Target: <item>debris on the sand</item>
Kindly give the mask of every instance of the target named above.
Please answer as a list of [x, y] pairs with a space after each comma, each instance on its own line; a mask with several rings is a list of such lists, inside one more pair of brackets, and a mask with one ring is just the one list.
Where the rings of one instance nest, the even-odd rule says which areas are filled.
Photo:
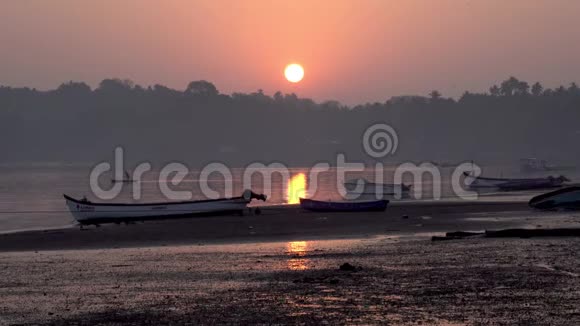
[[356, 267], [358, 266], [351, 265], [350, 263], [344, 263], [338, 268], [342, 271], [358, 271], [362, 270], [362, 267], [360, 266]]
[[434, 241], [439, 241], [456, 240], [463, 239], [463, 237], [459, 237], [445, 236], [432, 236], [431, 240]]
[[580, 228], [556, 228], [554, 229], [508, 229], [493, 231], [486, 231], [485, 236], [490, 238], [505, 237], [518, 237], [522, 238], [539, 237], [576, 237], [580, 236]]
[[455, 232], [448, 232], [447, 231], [446, 236], [451, 237], [467, 237], [481, 235], [485, 234], [485, 232], [477, 232], [461, 231], [457, 231]]
[[478, 232], [465, 232], [461, 231], [457, 232], [449, 232], [444, 236], [433, 236], [431, 241], [439, 241], [463, 239], [467, 237], [483, 236], [487, 238], [520, 238], [543, 237], [580, 237], [580, 228], [557, 228], [553, 229], [505, 229], [492, 231]]
[[339, 268], [340, 270], [347, 271], [355, 271], [356, 269], [356, 267], [348, 263], [346, 263], [342, 264]]
[[403, 214], [402, 219], [407, 219], [410, 217], [408, 215], [404, 215]]
[[448, 232], [443, 236], [434, 236], [432, 237], [432, 241], [439, 241], [454, 240], [458, 240], [463, 239], [469, 237], [482, 236], [486, 233], [482, 232], [475, 232], [461, 231], [458, 231], [454, 232]]

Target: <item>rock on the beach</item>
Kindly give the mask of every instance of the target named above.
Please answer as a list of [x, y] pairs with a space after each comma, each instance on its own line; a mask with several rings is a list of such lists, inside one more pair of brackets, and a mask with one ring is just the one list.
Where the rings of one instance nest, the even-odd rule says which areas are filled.
[[362, 267], [354, 267], [356, 266], [349, 264], [351, 263], [344, 263], [338, 268], [342, 271], [353, 271], [362, 270]]

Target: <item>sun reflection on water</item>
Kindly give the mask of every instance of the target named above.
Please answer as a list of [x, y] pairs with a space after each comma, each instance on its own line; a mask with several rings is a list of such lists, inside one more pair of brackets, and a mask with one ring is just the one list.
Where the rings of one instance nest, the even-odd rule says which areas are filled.
[[308, 247], [308, 243], [305, 241], [296, 241], [292, 242], [288, 242], [286, 248], [287, 246], [287, 254], [293, 258], [288, 259], [287, 265], [290, 270], [305, 270], [309, 268], [308, 265], [310, 260], [307, 258], [305, 258]]

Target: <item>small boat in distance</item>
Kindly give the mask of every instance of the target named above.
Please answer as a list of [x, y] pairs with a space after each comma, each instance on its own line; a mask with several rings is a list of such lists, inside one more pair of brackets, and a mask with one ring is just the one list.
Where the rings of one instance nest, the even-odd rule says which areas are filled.
[[518, 179], [508, 178], [499, 178], [477, 177], [465, 172], [463, 172], [471, 189], [495, 189], [507, 191], [540, 189], [562, 187], [565, 182], [569, 182], [570, 180], [564, 176], [554, 177], [551, 176], [543, 178], [522, 178]]
[[124, 171], [124, 174], [122, 179], [111, 179], [111, 182], [114, 183], [131, 183], [135, 181], [133, 180], [128, 172], [129, 171]]
[[[411, 189], [412, 185], [398, 184], [374, 183], [362, 178], [356, 179], [351, 179], [344, 182], [344, 185], [348, 193], [356, 197], [365, 196], [377, 196], [381, 191], [381, 195], [386, 196], [395, 196], [404, 197], [408, 194]], [[360, 184], [364, 187], [360, 190], [357, 189]]]
[[319, 212], [374, 212], [385, 211], [389, 202], [388, 200], [359, 201], [322, 201], [303, 198], [300, 198], [300, 205], [302, 209]]
[[85, 199], [79, 200], [63, 194], [67, 205], [74, 218], [82, 225], [96, 225], [104, 223], [112, 223], [149, 220], [158, 219], [166, 219], [190, 217], [198, 215], [206, 215], [236, 213], [243, 213], [248, 203], [253, 199], [266, 201], [266, 196], [254, 193], [248, 189], [239, 197], [192, 201], [152, 203], [94, 203]]
[[577, 168], [574, 166], [562, 166], [550, 164], [545, 160], [541, 160], [536, 158], [526, 158], [524, 159], [520, 159], [520, 167], [521, 171], [525, 173], [541, 172], [545, 172], [566, 171], [574, 170]]
[[529, 206], [536, 209], [547, 210], [576, 210], [580, 209], [580, 187], [576, 186], [568, 187], [543, 194], [532, 198], [529, 202]]

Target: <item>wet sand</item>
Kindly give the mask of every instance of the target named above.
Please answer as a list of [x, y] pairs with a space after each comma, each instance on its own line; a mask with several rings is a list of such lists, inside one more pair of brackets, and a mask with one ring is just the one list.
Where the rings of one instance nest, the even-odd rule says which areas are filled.
[[407, 202], [390, 205], [385, 212], [373, 213], [322, 213], [306, 212], [295, 206], [262, 208], [262, 215], [248, 214], [241, 216], [220, 216], [161, 221], [154, 221], [125, 225], [107, 224], [98, 228], [91, 226], [82, 230], [78, 227], [63, 229], [0, 234], [0, 251], [31, 251], [65, 249], [86, 249], [178, 245], [184, 244], [277, 241], [300, 239], [359, 237], [388, 234], [405, 235], [462, 230], [479, 230], [517, 227], [534, 223], [545, 224], [549, 221], [529, 221], [540, 220], [545, 214], [531, 211], [524, 202], [425, 202], [411, 203]]
[[[580, 324], [580, 238], [487, 239], [479, 238], [438, 242], [429, 241], [429, 235], [444, 231], [495, 229], [507, 227], [579, 227], [580, 217], [573, 214], [540, 213], [531, 211], [522, 203], [468, 204], [425, 203], [418, 205], [395, 205], [382, 214], [337, 214], [305, 213], [293, 208], [264, 210], [262, 215], [203, 218], [119, 226], [114, 225], [83, 231], [75, 229], [2, 235], [0, 243], [0, 324], [245, 324], [432, 324], [451, 325], [504, 324], [569, 325]], [[351, 271], [340, 270], [339, 266], [347, 262], [358, 268]]]
[[[399, 242], [384, 238], [365, 240], [341, 240], [233, 245], [188, 246], [25, 253], [5, 253], [0, 255], [0, 298], [0, 324], [151, 324], [322, 324], [427, 324], [458, 325], [469, 324], [576, 325], [580, 323], [580, 288], [579, 261], [580, 239], [474, 239], [444, 242], [419, 241]], [[359, 267], [356, 271], [340, 271], [339, 266], [346, 262]]]

